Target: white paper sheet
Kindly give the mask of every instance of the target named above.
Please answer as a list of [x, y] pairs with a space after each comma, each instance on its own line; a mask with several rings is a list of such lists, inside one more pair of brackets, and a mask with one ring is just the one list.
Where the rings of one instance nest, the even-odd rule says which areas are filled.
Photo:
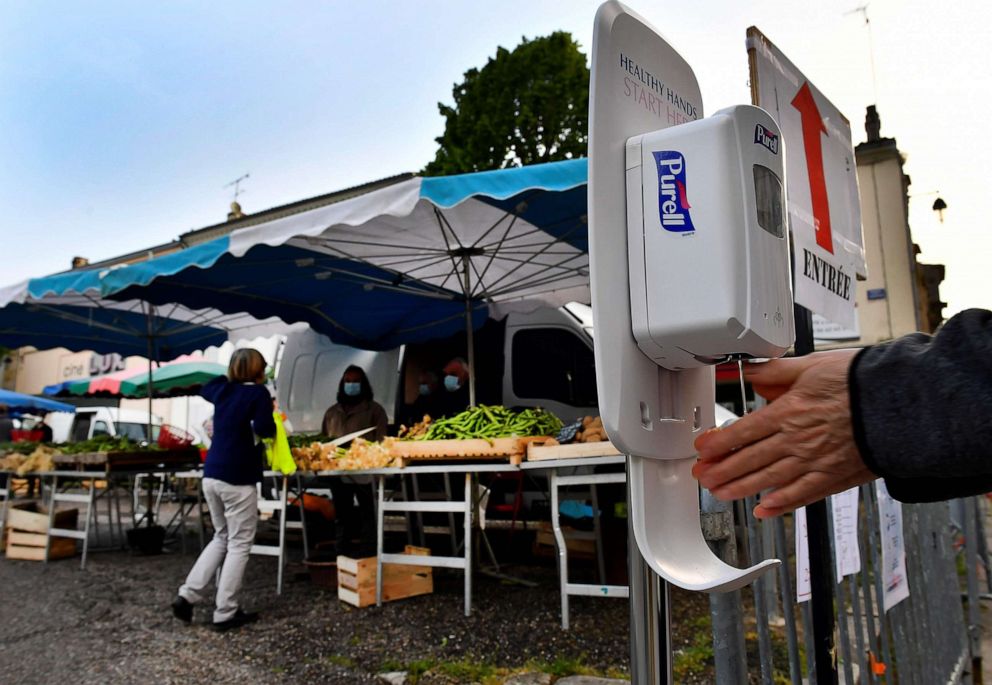
[[848, 575], [859, 573], [861, 569], [861, 562], [858, 541], [858, 517], [859, 487], [854, 487], [844, 492], [833, 495], [831, 501], [833, 524], [834, 545], [836, 560], [836, 577], [838, 581]]
[[796, 510], [794, 514], [796, 571], [796, 583], [797, 603], [808, 601], [811, 597], [810, 565], [809, 558], [808, 533], [805, 506]]
[[903, 534], [902, 507], [901, 503], [891, 498], [883, 482], [880, 478], [876, 483], [882, 551], [883, 608], [886, 612], [910, 595], [906, 568], [905, 540]]

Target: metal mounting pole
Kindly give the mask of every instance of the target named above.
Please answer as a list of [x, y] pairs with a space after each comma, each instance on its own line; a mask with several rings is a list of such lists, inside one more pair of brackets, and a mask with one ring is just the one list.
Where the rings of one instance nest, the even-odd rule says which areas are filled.
[[628, 559], [630, 615], [631, 682], [636, 685], [673, 685], [669, 590], [668, 584], [653, 572], [642, 557], [635, 538], [630, 513], [631, 502], [628, 488]]
[[[834, 610], [833, 567], [828, 522], [827, 500], [822, 500], [806, 506], [810, 571], [811, 601], [816, 678], [817, 685], [836, 685], [838, 681], [838, 672], [836, 668], [834, 634], [835, 619]], [[794, 308], [796, 336], [795, 349], [796, 356], [804, 356], [813, 352], [812, 313], [807, 309], [797, 304]]]

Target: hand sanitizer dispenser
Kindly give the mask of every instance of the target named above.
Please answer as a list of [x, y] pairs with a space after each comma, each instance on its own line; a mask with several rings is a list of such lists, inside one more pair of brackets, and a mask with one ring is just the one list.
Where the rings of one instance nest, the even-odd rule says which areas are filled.
[[699, 517], [699, 488], [690, 471], [695, 461], [694, 439], [714, 425], [714, 365], [726, 359], [780, 356], [792, 342], [793, 330], [785, 204], [784, 150], [778, 127], [768, 114], [752, 106], [731, 107], [705, 119], [700, 88], [691, 67], [653, 27], [616, 0], [607, 0], [597, 13], [593, 37], [589, 129], [589, 250], [600, 415], [611, 441], [628, 457], [629, 521], [643, 560], [656, 574], [681, 588], [713, 592], [736, 590], [780, 563], [770, 558], [747, 568], [734, 568], [713, 554], [702, 535]]
[[638, 348], [658, 365], [674, 371], [709, 365], [732, 359], [781, 356], [793, 342], [794, 332], [784, 184], [784, 152], [777, 126], [769, 114], [758, 107], [743, 105], [724, 109], [707, 118], [630, 138], [626, 144], [627, 220], [632, 329]]

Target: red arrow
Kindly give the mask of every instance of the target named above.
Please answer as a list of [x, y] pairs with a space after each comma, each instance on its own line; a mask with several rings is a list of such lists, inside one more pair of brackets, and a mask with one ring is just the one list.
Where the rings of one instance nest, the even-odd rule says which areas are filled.
[[822, 148], [820, 134], [827, 135], [827, 131], [810, 89], [808, 82], [804, 82], [791, 103], [801, 114], [803, 138], [813, 214], [815, 226], [815, 237], [818, 245], [833, 254], [833, 246], [828, 198], [824, 172]]

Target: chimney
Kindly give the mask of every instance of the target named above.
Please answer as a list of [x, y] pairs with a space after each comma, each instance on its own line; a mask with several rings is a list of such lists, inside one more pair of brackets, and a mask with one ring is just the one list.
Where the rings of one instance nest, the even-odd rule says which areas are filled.
[[867, 142], [878, 142], [880, 139], [880, 119], [874, 104], [867, 107], [865, 123], [865, 128], [867, 136]]
[[230, 211], [227, 216], [227, 220], [230, 221], [236, 220], [244, 217], [245, 215], [242, 210], [241, 205], [237, 201], [233, 201], [230, 205]]
[[85, 267], [89, 265], [89, 261], [88, 258], [77, 256], [72, 258], [72, 269], [77, 269]]

